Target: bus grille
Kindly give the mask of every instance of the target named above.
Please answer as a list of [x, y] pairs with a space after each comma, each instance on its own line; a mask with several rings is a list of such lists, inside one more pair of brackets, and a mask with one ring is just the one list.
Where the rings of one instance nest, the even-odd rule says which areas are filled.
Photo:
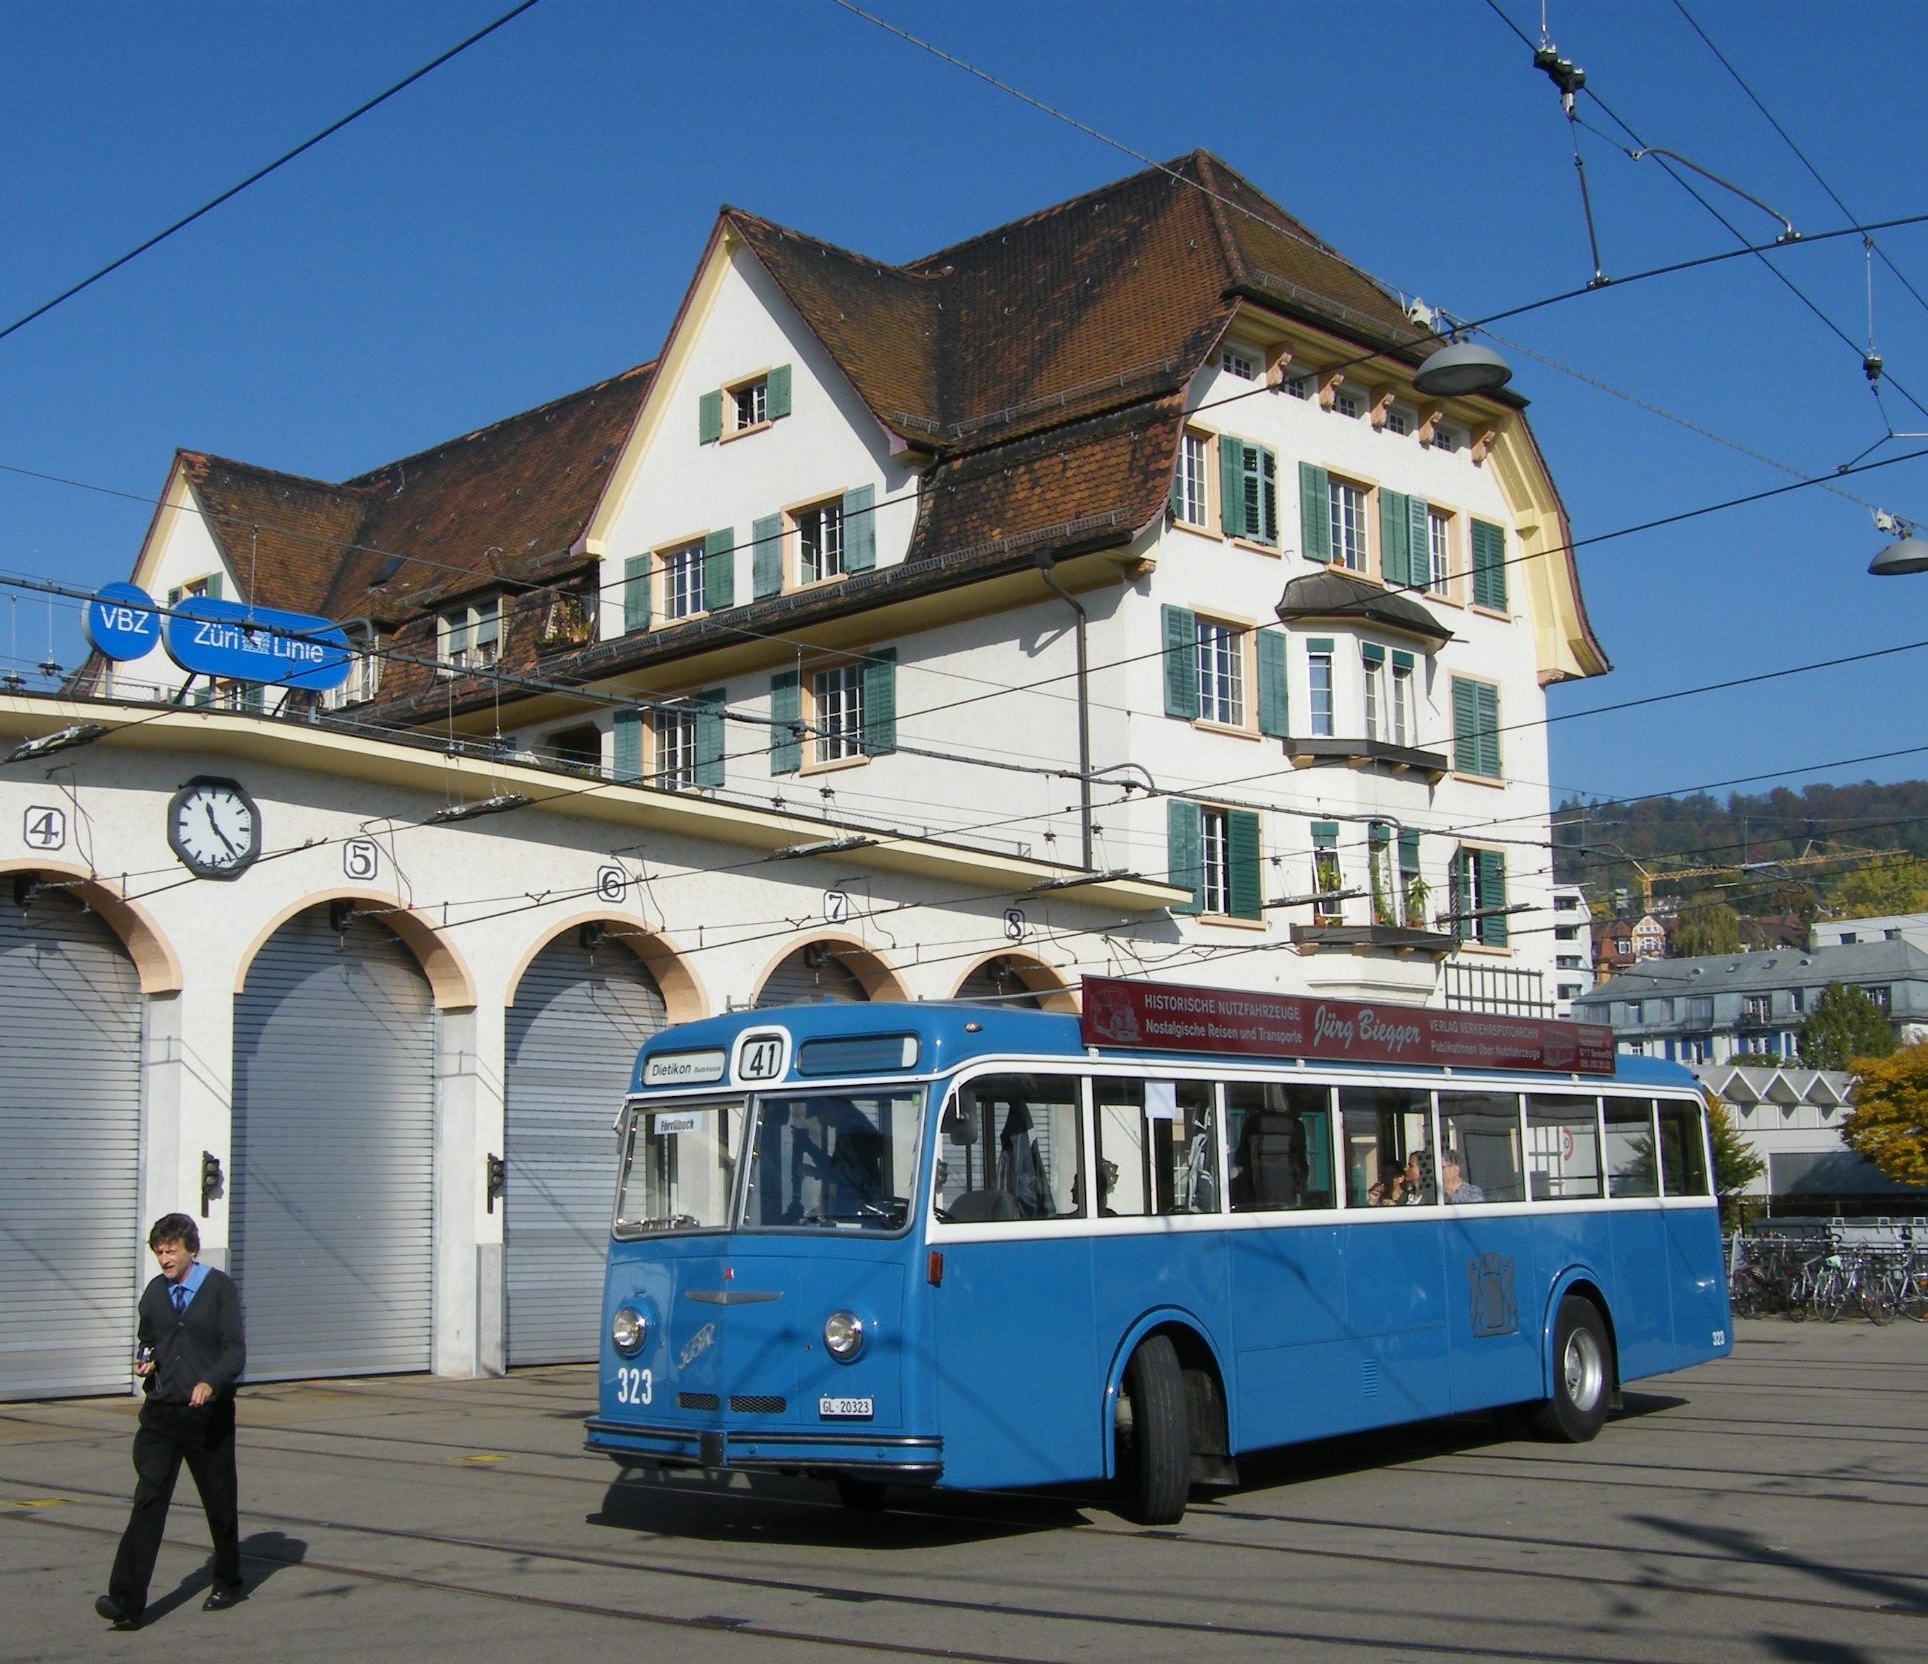
[[713, 1411], [718, 1408], [719, 1400], [717, 1394], [707, 1393], [691, 1393], [685, 1392], [678, 1395], [678, 1407], [686, 1410]]
[[733, 1413], [748, 1414], [773, 1415], [785, 1413], [787, 1407], [787, 1400], [779, 1396], [731, 1395], [730, 1408]]

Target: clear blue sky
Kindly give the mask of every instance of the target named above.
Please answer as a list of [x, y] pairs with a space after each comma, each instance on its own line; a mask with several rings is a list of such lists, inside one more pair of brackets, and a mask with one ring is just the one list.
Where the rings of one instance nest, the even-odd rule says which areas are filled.
[[[271, 178], [0, 344], [0, 569], [93, 586], [126, 575], [177, 445], [334, 480], [475, 428], [655, 355], [722, 202], [898, 262], [1137, 170], [1138, 161], [823, 0], [710, 0], [698, 6], [549, 0]], [[1529, 50], [1485, 0], [1305, 0], [1239, 10], [1178, 0], [1003, 0], [967, 6], [872, 0], [870, 9], [1153, 159], [1210, 147], [1382, 281], [1473, 318], [1584, 286], [1593, 273], [1567, 122]], [[1614, 715], [1573, 712], [1928, 638], [1928, 578], [1869, 578], [1873, 503], [1928, 524], [1928, 460], [1906, 463], [1581, 550], [1584, 592], [1615, 674], [1552, 694], [1555, 793], [1639, 794], [1771, 774], [1759, 785], [1928, 776], [1928, 753], [1848, 762], [1928, 744], [1928, 648]], [[109, 6], [0, 0], [0, 328], [261, 166], [507, 9], [509, 0]], [[1928, 332], [1928, 308], [1884, 265], [1874, 267], [1874, 329], [1888, 372], [1886, 425], [1860, 366], [1869, 328], [1868, 259], [1851, 236], [1772, 257], [1849, 339], [1845, 343], [1755, 257], [1589, 294], [1497, 326], [1581, 540], [1786, 483], [1832, 470], [1894, 431], [1928, 433]], [[1616, 277], [1734, 247], [1734, 237], [1615, 128], [1598, 99], [1639, 134], [1764, 199], [1810, 235], [1850, 223], [1669, 0], [1547, 1], [1551, 37], [1589, 76], [1582, 133], [1605, 271]], [[1928, 9], [1915, 0], [1836, 7], [1771, 0], [1684, 0], [1692, 15], [1861, 223], [1928, 212], [1909, 90], [1928, 45]], [[43, 657], [48, 610], [34, 598], [0, 614], [0, 656]], [[1909, 286], [1928, 297], [1928, 223], [1879, 235]], [[1735, 227], [1763, 241], [1777, 223], [1730, 192], [1702, 185]], [[55, 656], [70, 667], [81, 650], [71, 611], [55, 617]], [[1499, 0], [1506, 16], [1537, 40], [1539, 0]], [[1870, 462], [1928, 449], [1919, 437], [1880, 445]]]

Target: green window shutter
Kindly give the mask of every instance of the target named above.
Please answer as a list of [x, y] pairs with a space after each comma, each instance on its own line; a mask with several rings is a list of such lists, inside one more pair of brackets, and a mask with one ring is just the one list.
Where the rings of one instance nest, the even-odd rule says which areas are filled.
[[775, 367], [768, 373], [766, 391], [766, 414], [769, 419], [774, 420], [789, 416], [791, 412], [792, 365], [784, 364]]
[[1312, 822], [1311, 831], [1315, 849], [1336, 849], [1339, 831], [1338, 822]]
[[718, 389], [703, 393], [699, 401], [699, 444], [715, 443], [720, 439], [722, 430], [722, 391]]
[[1373, 643], [1362, 643], [1360, 647], [1361, 659], [1368, 665], [1384, 665], [1386, 658], [1386, 650], [1383, 646]]
[[1478, 684], [1456, 677], [1451, 682], [1451, 699], [1453, 730], [1453, 764], [1455, 771], [1464, 774], [1482, 773], [1478, 728], [1479, 718]]
[[1408, 587], [1412, 581], [1410, 499], [1401, 493], [1383, 488], [1378, 491], [1379, 507], [1382, 575], [1386, 583]]
[[1168, 881], [1175, 887], [1191, 890], [1191, 902], [1174, 905], [1173, 912], [1197, 914], [1202, 908], [1202, 850], [1201, 813], [1198, 804], [1175, 798], [1167, 800], [1168, 838]]
[[875, 490], [873, 485], [866, 484], [845, 493], [842, 500], [844, 565], [846, 572], [868, 571], [875, 567]]
[[265, 709], [265, 690], [262, 684], [256, 683], [244, 686], [242, 693], [242, 710], [252, 714], [262, 714]]
[[[1479, 867], [1479, 892], [1482, 909], [1506, 907], [1505, 856], [1503, 850], [1483, 849], [1477, 852]], [[1490, 913], [1477, 921], [1479, 938], [1484, 945], [1504, 947], [1508, 941], [1508, 922], [1504, 914]]]
[[1419, 851], [1420, 833], [1413, 829], [1401, 829], [1399, 836], [1399, 860], [1401, 871], [1408, 873], [1417, 872], [1419, 865]]
[[1228, 536], [1242, 536], [1245, 531], [1243, 513], [1244, 501], [1242, 487], [1244, 445], [1228, 435], [1220, 435], [1218, 443], [1220, 482], [1220, 502], [1222, 531]]
[[171, 608], [178, 606], [182, 598], [183, 592], [182, 587], [176, 586], [168, 589], [166, 596], [166, 605]]
[[1276, 459], [1270, 450], [1256, 449], [1254, 453], [1258, 459], [1258, 488], [1259, 518], [1256, 528], [1248, 528], [1248, 535], [1275, 546], [1278, 541], [1277, 482]]
[[650, 622], [650, 574], [651, 556], [637, 555], [626, 559], [624, 563], [623, 598], [623, 622], [625, 634], [648, 629]]
[[1299, 464], [1300, 484], [1302, 552], [1307, 559], [1329, 564], [1332, 558], [1330, 543], [1330, 499], [1329, 476], [1325, 468], [1303, 462]]
[[223, 578], [219, 572], [210, 574], [206, 579], [204, 593], [205, 597], [211, 599], [219, 599], [223, 597]]
[[762, 599], [780, 592], [782, 585], [782, 518], [779, 514], [756, 519], [753, 523], [752, 585], [754, 598]]
[[1167, 605], [1163, 607], [1165, 711], [1167, 716], [1188, 720], [1196, 719], [1199, 713], [1197, 663], [1196, 618], [1191, 610]]
[[799, 676], [795, 670], [777, 673], [771, 680], [771, 722], [770, 768], [772, 775], [797, 774], [801, 765], [801, 702]]
[[1229, 906], [1231, 917], [1255, 920], [1262, 918], [1260, 817], [1256, 812], [1232, 810], [1227, 812], [1227, 829], [1229, 849]]
[[1498, 688], [1489, 684], [1476, 684], [1481, 766], [1479, 773], [1496, 779], [1502, 776], [1499, 727]]
[[721, 687], [700, 692], [692, 702], [695, 720], [695, 754], [694, 781], [698, 787], [721, 787], [724, 783], [724, 709], [726, 693]]
[[1423, 498], [1409, 497], [1407, 501], [1409, 524], [1409, 562], [1407, 584], [1423, 592], [1431, 589], [1431, 525], [1430, 506]]
[[896, 707], [896, 650], [887, 648], [872, 651], [864, 660], [862, 675], [862, 698], [863, 751], [868, 757], [893, 753], [897, 746]]
[[713, 612], [734, 606], [734, 570], [735, 536], [733, 528], [723, 528], [706, 534], [704, 546], [704, 609]]
[[1289, 719], [1286, 634], [1281, 630], [1261, 629], [1256, 634], [1258, 682], [1258, 719], [1260, 732], [1267, 737], [1287, 738], [1289, 734]]
[[1472, 521], [1473, 598], [1476, 605], [1503, 612], [1507, 607], [1507, 588], [1505, 562], [1505, 537], [1502, 527], [1476, 519]]
[[1413, 654], [1409, 652], [1395, 649], [1392, 653], [1392, 661], [1395, 671], [1413, 671], [1415, 664], [1415, 659]]
[[639, 783], [642, 778], [642, 733], [643, 713], [637, 709], [629, 708], [616, 711], [613, 723], [613, 770], [615, 779], [620, 783]]

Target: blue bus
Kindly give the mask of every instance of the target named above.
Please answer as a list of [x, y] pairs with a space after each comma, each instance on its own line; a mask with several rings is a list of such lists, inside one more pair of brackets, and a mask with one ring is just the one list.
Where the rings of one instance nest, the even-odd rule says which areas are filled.
[[1241, 1453], [1447, 1414], [1518, 1405], [1546, 1438], [1591, 1439], [1626, 1382], [1728, 1353], [1731, 1327], [1704, 1109], [1693, 1077], [1673, 1065], [1614, 1055], [1608, 1031], [1531, 1020], [1087, 979], [1083, 1016], [954, 1004], [827, 1004], [746, 1011], [663, 1030], [642, 1047], [619, 1125], [619, 1177], [606, 1277], [598, 1403], [586, 1443], [627, 1467], [790, 1472], [832, 1480], [850, 1506], [877, 1506], [889, 1485], [975, 1489], [1116, 1480], [1122, 1514], [1143, 1524], [1176, 1522], [1194, 1485], [1235, 1484]]

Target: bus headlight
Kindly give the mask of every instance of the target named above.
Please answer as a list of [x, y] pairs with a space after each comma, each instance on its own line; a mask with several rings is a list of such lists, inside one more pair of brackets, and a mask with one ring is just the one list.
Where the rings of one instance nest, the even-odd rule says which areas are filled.
[[866, 1336], [866, 1326], [861, 1318], [846, 1310], [839, 1310], [826, 1319], [824, 1326], [824, 1344], [831, 1355], [840, 1362], [848, 1363], [854, 1360], [862, 1350]]
[[633, 1356], [642, 1349], [648, 1335], [648, 1323], [644, 1316], [632, 1307], [626, 1306], [617, 1310], [611, 1321], [611, 1340], [616, 1350], [624, 1356]]

